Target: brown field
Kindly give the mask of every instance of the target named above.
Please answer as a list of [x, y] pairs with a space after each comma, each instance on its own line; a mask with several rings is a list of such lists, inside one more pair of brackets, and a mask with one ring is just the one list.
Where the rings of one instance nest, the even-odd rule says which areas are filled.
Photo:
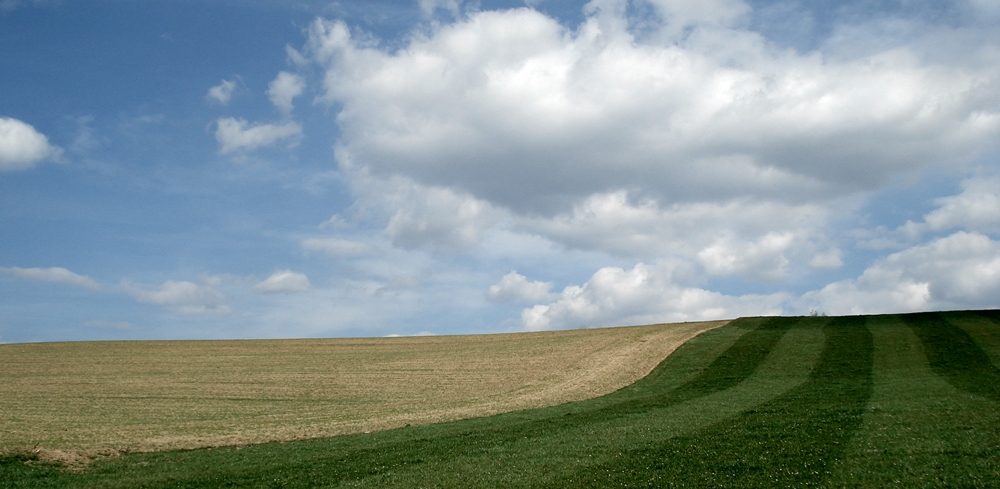
[[92, 342], [14, 344], [0, 345], [0, 451], [29, 449], [57, 454], [142, 451], [261, 443], [377, 430], [488, 415], [591, 398], [611, 392], [640, 379], [679, 345], [703, 331], [723, 325], [724, 321], [497, 335], [350, 339]]

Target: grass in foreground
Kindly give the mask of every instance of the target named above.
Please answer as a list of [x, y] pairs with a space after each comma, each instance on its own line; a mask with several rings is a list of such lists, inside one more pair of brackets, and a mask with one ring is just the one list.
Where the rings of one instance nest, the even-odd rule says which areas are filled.
[[1000, 404], [991, 390], [997, 379], [996, 359], [1000, 357], [1000, 318], [994, 312], [826, 318], [751, 318], [738, 320], [690, 340], [640, 382], [598, 399], [478, 419], [300, 442], [218, 449], [124, 455], [121, 459], [99, 461], [79, 475], [11, 456], [0, 461], [0, 481], [11, 487], [665, 487], [992, 487], [1000, 480]]

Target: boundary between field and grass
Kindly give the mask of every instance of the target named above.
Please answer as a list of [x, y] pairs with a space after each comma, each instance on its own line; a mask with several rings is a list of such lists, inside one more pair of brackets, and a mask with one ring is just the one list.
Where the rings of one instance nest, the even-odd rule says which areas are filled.
[[673, 351], [694, 336], [726, 325], [728, 320], [615, 328], [447, 337], [181, 342], [89, 342], [0, 346], [0, 442], [0, 450], [13, 450], [76, 468], [91, 459], [113, 457], [125, 453], [256, 444], [369, 432], [492, 415], [600, 397], [645, 377]]

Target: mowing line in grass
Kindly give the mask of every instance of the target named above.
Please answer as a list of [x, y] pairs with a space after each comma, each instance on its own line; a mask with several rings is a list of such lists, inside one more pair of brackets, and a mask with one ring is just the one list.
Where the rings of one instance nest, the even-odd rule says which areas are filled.
[[[868, 326], [873, 334], [875, 346], [872, 393], [862, 426], [850, 443], [848, 451], [832, 477], [824, 482], [830, 487], [904, 487], [908, 489], [952, 487], [996, 487], [1000, 472], [1000, 406], [991, 400], [958, 389], [934, 372], [928, 363], [920, 340], [898, 315], [881, 315], [869, 317]], [[968, 330], [962, 321], [970, 320], [979, 325], [983, 324], [976, 316], [963, 313], [945, 313], [943, 318]]]
[[[832, 465], [841, 458], [848, 442], [860, 425], [872, 388], [873, 340], [862, 316], [830, 319], [824, 328], [827, 341], [818, 363], [807, 382], [768, 403], [692, 435], [674, 438], [664, 443], [626, 452], [567, 481], [557, 481], [550, 487], [561, 487], [569, 484], [579, 487], [794, 487], [818, 485], [831, 474]], [[826, 319], [803, 319], [818, 323]]]
[[964, 329], [990, 358], [994, 366], [1000, 368], [1000, 311], [971, 311], [947, 314], [946, 318], [954, 324]]
[[980, 316], [991, 319], [993, 321], [998, 324], [1000, 324], [1000, 310], [979, 310], [975, 311], [969, 311]]
[[771, 317], [742, 319], [732, 322], [731, 327], [752, 327], [751, 331], [742, 336], [720, 355], [698, 376], [672, 390], [664, 391], [655, 384], [660, 379], [654, 374], [634, 386], [623, 389], [623, 394], [650, 389], [658, 390], [657, 394], [649, 393], [637, 398], [622, 397], [622, 401], [582, 414], [585, 420], [602, 420], [612, 416], [619, 416], [644, 412], [654, 409], [661, 409], [732, 388], [746, 380], [764, 361], [778, 342], [798, 320], [799, 318]]
[[989, 357], [975, 342], [967, 332], [944, 319], [939, 313], [917, 313], [902, 315], [903, 319], [919, 338], [924, 346], [925, 353], [932, 369], [955, 387], [964, 391], [983, 396], [994, 401], [1000, 401], [1000, 369], [993, 365]]

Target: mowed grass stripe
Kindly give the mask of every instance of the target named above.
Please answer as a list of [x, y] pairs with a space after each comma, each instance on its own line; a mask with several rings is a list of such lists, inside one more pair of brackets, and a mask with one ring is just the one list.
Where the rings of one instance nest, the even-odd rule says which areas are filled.
[[[875, 341], [872, 396], [862, 424], [834, 474], [825, 484], [829, 487], [894, 487], [917, 488], [950, 487], [995, 487], [1000, 479], [1000, 405], [983, 397], [959, 390], [931, 369], [920, 340], [899, 315], [871, 316], [867, 321]], [[980, 324], [975, 316], [962, 313], [947, 313], [943, 316], [952, 322], [966, 318]]]
[[994, 401], [1000, 401], [1000, 369], [993, 365], [988, 355], [981, 349], [967, 332], [946, 320], [938, 313], [903, 314], [902, 318], [920, 339], [931, 367], [937, 374], [943, 377], [956, 388], [985, 397]]
[[968, 312], [958, 312], [949, 314], [948, 318], [955, 324], [963, 328], [984, 351], [989, 356], [994, 366], [1000, 367], [1000, 311], [970, 311]]
[[[557, 481], [551, 487], [801, 487], [820, 485], [832, 473], [833, 465], [842, 458], [848, 442], [860, 426], [872, 386], [873, 339], [863, 317], [842, 317], [825, 321], [826, 344], [818, 364], [813, 370], [807, 382], [772, 401], [690, 436], [677, 437], [658, 445], [630, 451], [569, 480]], [[823, 319], [802, 319], [817, 324]]]
[[756, 328], [742, 337], [729, 349], [717, 358], [702, 375], [673, 391], [667, 396], [668, 402], [673, 404], [734, 387], [747, 379], [764, 361], [770, 354], [777, 343], [800, 318], [773, 317], [737, 320], [737, 328], [755, 320], [759, 322]]

